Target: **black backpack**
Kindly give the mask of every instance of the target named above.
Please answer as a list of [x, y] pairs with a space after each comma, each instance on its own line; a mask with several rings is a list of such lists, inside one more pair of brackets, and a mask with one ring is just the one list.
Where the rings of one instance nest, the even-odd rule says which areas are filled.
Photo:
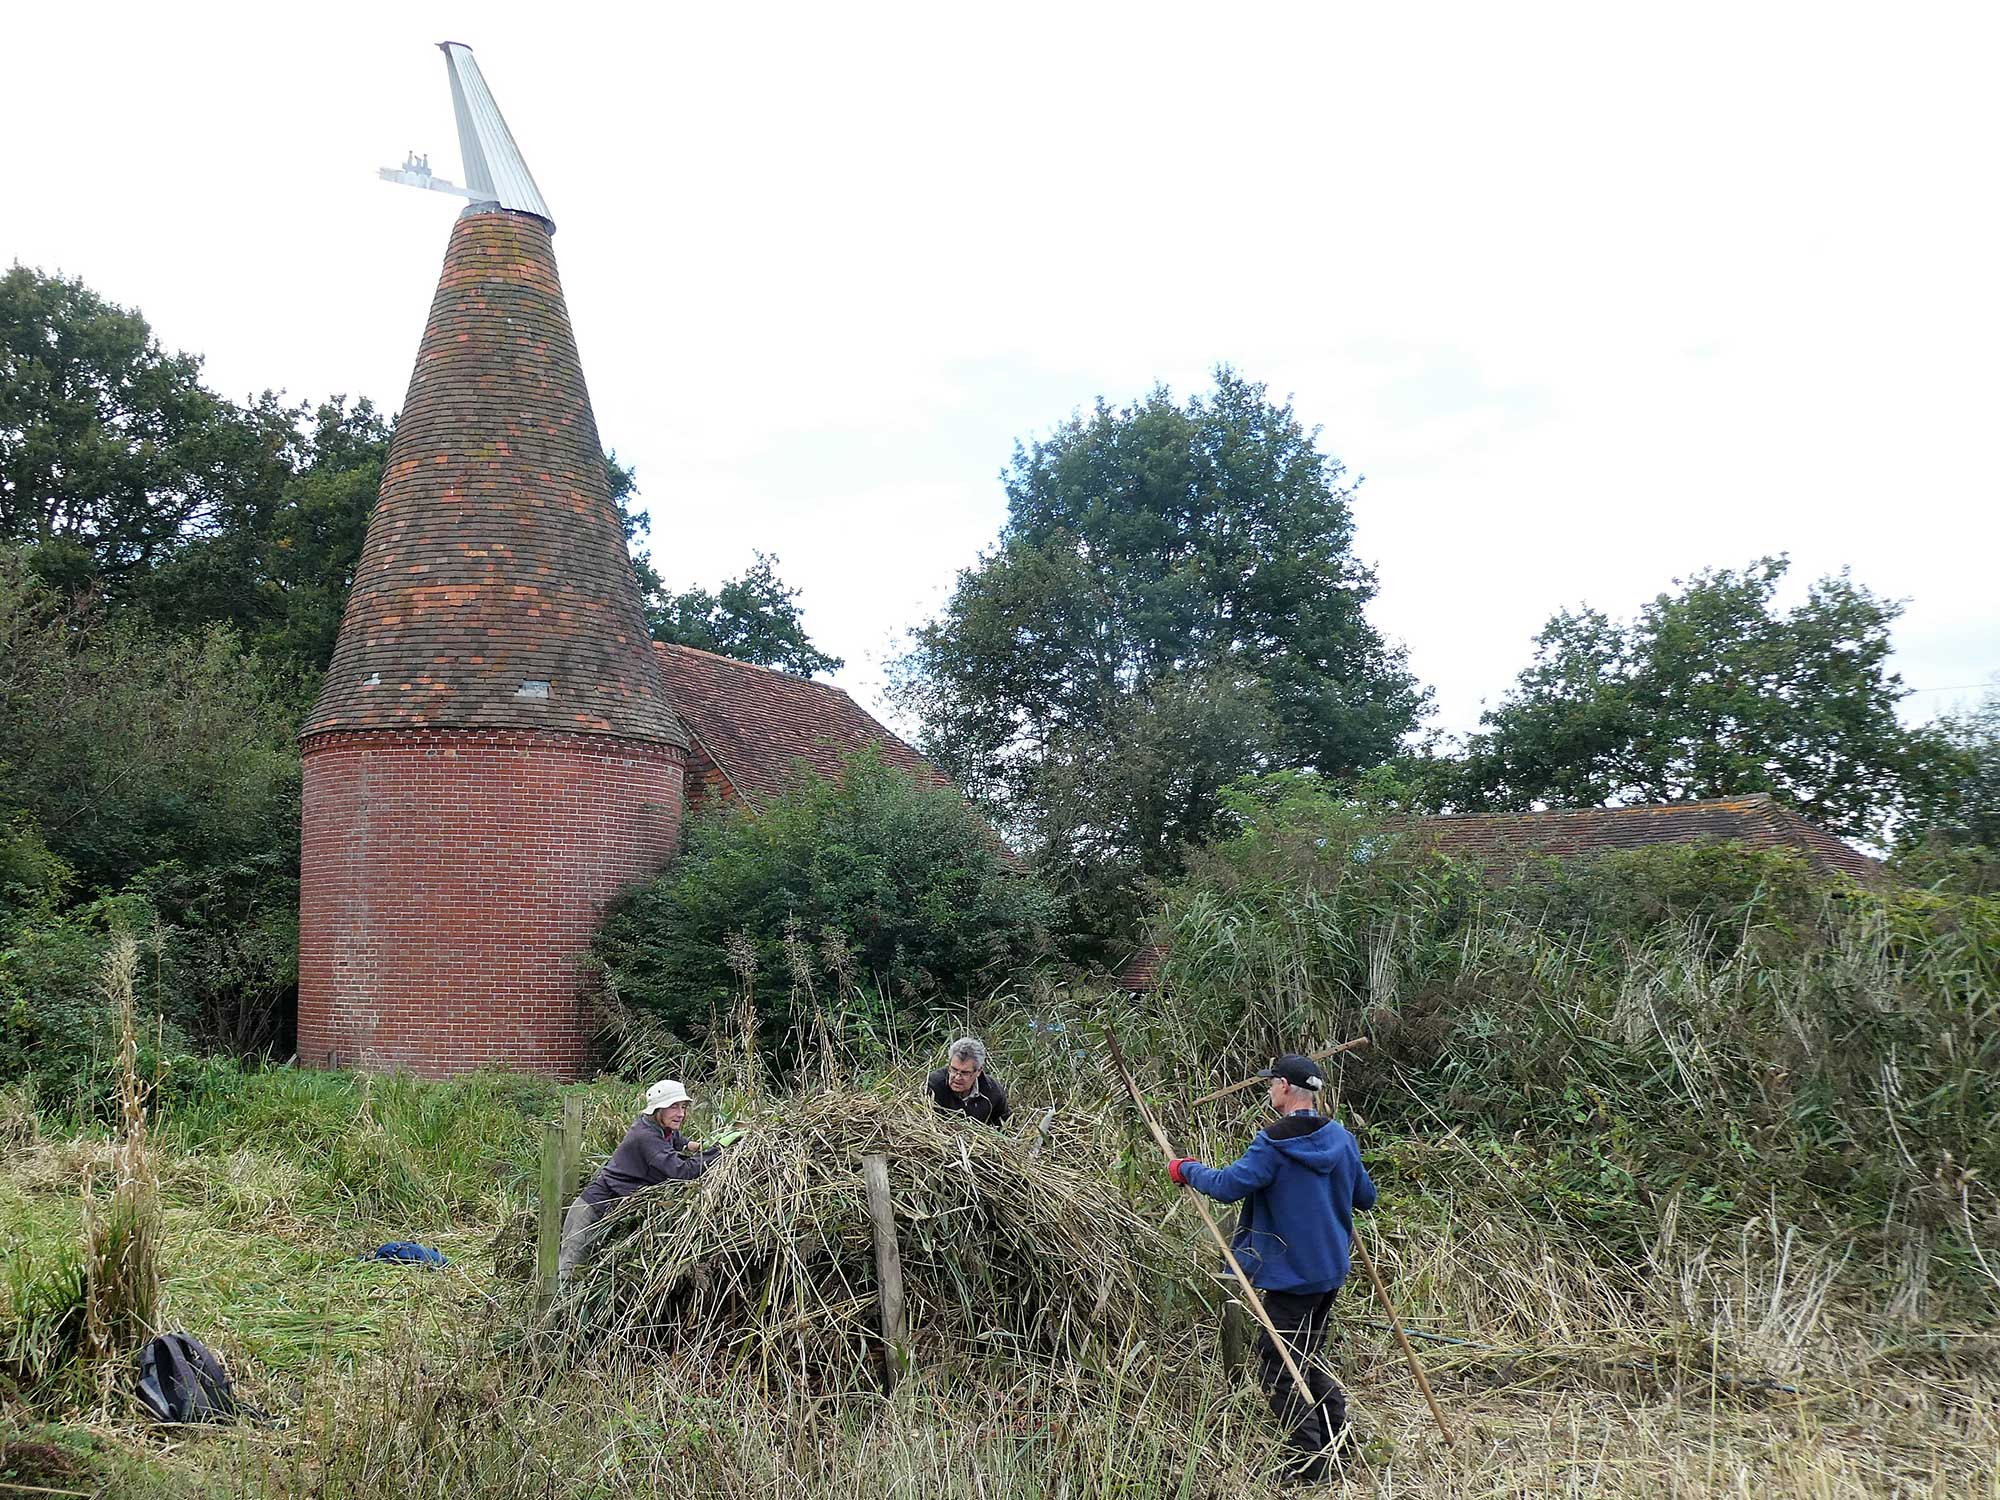
[[157, 1421], [173, 1423], [220, 1422], [241, 1415], [262, 1416], [238, 1400], [230, 1378], [217, 1355], [199, 1340], [182, 1333], [167, 1333], [151, 1340], [139, 1351], [137, 1393], [139, 1401]]

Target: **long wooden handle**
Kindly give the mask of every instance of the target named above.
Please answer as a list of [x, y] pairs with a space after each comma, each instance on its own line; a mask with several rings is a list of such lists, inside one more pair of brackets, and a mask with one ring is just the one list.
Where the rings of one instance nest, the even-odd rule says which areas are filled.
[[[1260, 1076], [1253, 1076], [1193, 1100], [1191, 1107], [1196, 1107], [1219, 1100], [1268, 1080]], [[1360, 1037], [1323, 1051], [1308, 1054], [1309, 1060], [1322, 1061], [1343, 1053], [1370, 1046], [1370, 1038]]]
[[1453, 1439], [1401, 1322], [1390, 1301], [1385, 1284], [1363, 1242], [1357, 1227], [1352, 1237], [1352, 1248], [1373, 1284], [1374, 1290], [1405, 1356], [1415, 1380], [1445, 1441], [1449, 1444]]
[[[1202, 1195], [1194, 1193], [1193, 1200], [1203, 1223], [1239, 1284], [1254, 1315], [1269, 1335], [1296, 1387], [1310, 1409], [1317, 1405], [1317, 1398], [1291, 1353], [1288, 1343], [1272, 1321], [1259, 1296], [1214, 1220]], [[1170, 1163], [1177, 1156], [1164, 1132], [1152, 1115], [1125, 1064], [1114, 1036], [1107, 1026], [1104, 1033], [1112, 1060], [1156, 1143]]]

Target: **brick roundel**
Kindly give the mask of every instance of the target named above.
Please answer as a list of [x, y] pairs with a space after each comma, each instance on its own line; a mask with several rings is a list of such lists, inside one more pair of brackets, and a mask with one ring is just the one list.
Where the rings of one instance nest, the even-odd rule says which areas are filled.
[[613, 742], [601, 736], [447, 731], [312, 736], [305, 742], [299, 1010], [299, 1056], [306, 1065], [404, 1069], [432, 1078], [498, 1065], [557, 1078], [575, 1078], [587, 1069], [589, 1036], [580, 1001], [584, 977], [579, 967], [606, 906], [620, 891], [657, 871], [673, 853], [683, 802], [683, 753], [676, 747]]

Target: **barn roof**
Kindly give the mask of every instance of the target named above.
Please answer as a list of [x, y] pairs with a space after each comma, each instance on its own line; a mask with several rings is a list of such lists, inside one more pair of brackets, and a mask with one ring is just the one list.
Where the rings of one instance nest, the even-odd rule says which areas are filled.
[[885, 762], [941, 787], [952, 782], [838, 687], [690, 647], [658, 642], [654, 646], [672, 700], [696, 745], [718, 767], [737, 795], [754, 807], [785, 790], [792, 784], [800, 760], [827, 777], [838, 775], [847, 754], [875, 745]]
[[1494, 869], [1545, 859], [1565, 860], [1662, 845], [1731, 842], [1762, 849], [1788, 848], [1800, 854], [1817, 873], [1841, 872], [1864, 880], [1879, 876], [1883, 865], [1762, 792], [1740, 797], [1640, 806], [1432, 817], [1417, 822], [1417, 835], [1441, 853]]

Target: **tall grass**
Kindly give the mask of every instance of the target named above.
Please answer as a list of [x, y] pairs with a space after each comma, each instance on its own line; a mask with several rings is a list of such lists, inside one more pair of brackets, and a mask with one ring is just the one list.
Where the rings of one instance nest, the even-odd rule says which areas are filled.
[[112, 1157], [113, 1182], [108, 1205], [99, 1207], [87, 1172], [84, 1184], [83, 1342], [86, 1353], [106, 1363], [132, 1351], [155, 1334], [160, 1290], [159, 1251], [160, 1220], [159, 1183], [148, 1142], [144, 1084], [139, 1076], [134, 991], [139, 946], [128, 933], [113, 938], [104, 958], [104, 994], [119, 1019], [118, 1098], [121, 1135]]
[[[659, 1034], [634, 1041], [638, 1071], [687, 1077], [703, 1105], [692, 1132], [745, 1113], [772, 1129], [807, 1115], [831, 1078], [862, 1092], [915, 1093], [939, 1043], [969, 1025], [985, 1036], [1026, 1131], [1054, 1106], [1047, 1151], [1127, 1213], [1159, 1225], [1176, 1276], [1213, 1271], [1195, 1224], [1101, 1067], [1097, 1026], [1116, 1025], [1181, 1148], [1215, 1161], [1236, 1153], [1259, 1122], [1254, 1093], [1194, 1112], [1178, 1106], [1280, 1051], [1368, 1031], [1376, 1045], [1342, 1062], [1331, 1106], [1355, 1127], [1384, 1199], [1360, 1224], [1420, 1347], [1458, 1442], [1442, 1446], [1363, 1288], [1342, 1294], [1330, 1357], [1357, 1414], [1347, 1487], [1406, 1497], [1735, 1495], [1770, 1500], [2000, 1493], [2000, 1296], [1990, 1120], [2000, 928], [1992, 903], [1817, 884], [1781, 860], [1721, 852], [1624, 862], [1500, 892], [1402, 849], [1379, 829], [1261, 828], [1254, 847], [1218, 850], [1166, 903], [1176, 942], [1166, 993], [1136, 1001], [1044, 974], [912, 1033], [841, 1013], [850, 986], [794, 943], [783, 974], [741, 974], [742, 987], [790, 983], [793, 1012], [825, 1017], [781, 1058], [790, 1086], [743, 1059], [756, 1005], [698, 1054]], [[650, 1337], [552, 1349], [523, 1335], [528, 1287], [485, 1262], [477, 1242], [526, 1205], [536, 1142], [560, 1091], [509, 1076], [436, 1083], [213, 1067], [169, 1077], [149, 1136], [169, 1204], [160, 1253], [180, 1264], [217, 1229], [325, 1251], [277, 1310], [214, 1303], [238, 1327], [293, 1318], [354, 1330], [340, 1361], [301, 1365], [286, 1382], [244, 1357], [237, 1376], [294, 1417], [287, 1431], [220, 1435], [160, 1459], [163, 1491], [384, 1500], [393, 1495], [814, 1497], [953, 1492], [975, 1497], [1269, 1496], [1282, 1455], [1255, 1383], [1225, 1352], [1216, 1311], [1227, 1299], [1120, 1297], [1120, 1335], [1022, 1357], [1000, 1339], [944, 1339], [888, 1399], [859, 1361], [770, 1380], [771, 1329], [677, 1340], [664, 1314]], [[335, 1265], [375, 1235], [455, 1234], [457, 1295], [388, 1305], [389, 1282], [322, 1314]], [[25, 1144], [0, 1191], [66, 1192], [47, 1162], [109, 1151], [52, 1140], [32, 1116], [7, 1127]], [[61, 1325], [63, 1269], [43, 1255], [0, 1287], [12, 1314]], [[631, 1116], [629, 1083], [590, 1086], [587, 1137], [601, 1156]], [[807, 1191], [740, 1210], [859, 1237]], [[858, 1237], [846, 1316], [870, 1326], [868, 1259]], [[910, 1243], [954, 1232], [949, 1202]], [[1046, 1253], [1087, 1260], [1087, 1242], [1051, 1239]], [[812, 1359], [813, 1340], [792, 1337], [783, 1358]], [[926, 1171], [955, 1169], [925, 1137]], [[658, 1238], [695, 1244], [670, 1215]]]
[[[2000, 1053], [2000, 901], [1814, 881], [1786, 857], [1728, 850], [1654, 852], [1496, 890], [1376, 829], [1322, 829], [1312, 839], [1263, 834], [1211, 855], [1167, 901], [1163, 924], [1174, 945], [1162, 990], [1129, 1020], [1149, 1045], [1161, 1083], [1193, 1090], [1246, 1073], [1270, 1053], [1367, 1033], [1375, 1045], [1339, 1064], [1341, 1104], [1379, 1133], [1412, 1138], [1448, 1131], [1469, 1138], [1549, 1213], [1591, 1230], [1622, 1256], [1640, 1255], [1667, 1202], [1705, 1231], [1764, 1209], [1853, 1246], [1846, 1273], [1895, 1291], [1902, 1311], [1919, 1317], [1951, 1308], [1999, 1315], [2000, 1143], [1989, 1105]], [[1030, 1055], [1051, 1053], [1045, 1026], [1009, 1039]]]

